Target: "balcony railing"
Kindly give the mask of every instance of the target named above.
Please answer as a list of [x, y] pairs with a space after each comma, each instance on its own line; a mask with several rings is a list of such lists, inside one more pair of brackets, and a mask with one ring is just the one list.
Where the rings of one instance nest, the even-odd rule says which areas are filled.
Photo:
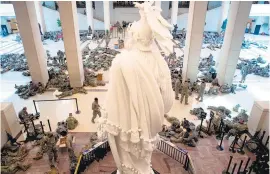
[[[74, 172], [72, 171], [74, 174], [79, 174], [85, 171], [90, 164], [96, 160], [104, 157], [106, 154], [106, 153], [110, 151], [110, 147], [108, 142], [107, 140], [103, 142], [96, 147], [94, 148], [92, 148], [83, 152], [80, 156], [77, 164], [76, 169]], [[105, 154], [100, 153], [101, 151]], [[101, 155], [102, 155], [102, 157], [98, 156]]]
[[[189, 8], [190, 2], [191, 1], [179, 1], [178, 4], [178, 8]], [[171, 9], [172, 5], [172, 1], [170, 1], [169, 4], [169, 9]]]
[[[190, 159], [187, 151], [183, 150], [172, 144], [163, 140], [161, 140], [157, 145], [157, 149], [163, 153], [167, 155], [178, 162], [183, 165], [183, 168], [192, 174], [193, 172], [193, 168], [190, 162]], [[90, 164], [96, 160], [96, 158], [100, 158], [95, 155], [99, 154], [98, 151], [102, 151], [108, 153], [106, 152], [110, 151], [110, 147], [108, 142], [107, 140], [105, 141], [97, 146], [97, 147], [84, 151], [80, 156], [78, 161], [76, 169], [74, 172], [74, 174], [78, 174], [84, 172]]]
[[113, 1], [113, 8], [131, 8], [135, 7], [135, 6], [134, 2], [143, 3], [144, 1]]
[[157, 148], [158, 150], [169, 156], [178, 162], [183, 165], [184, 169], [188, 171], [189, 170], [191, 169], [190, 164], [189, 155], [188, 157], [188, 152], [177, 147], [169, 142], [167, 142], [163, 140], [162, 140], [158, 143]]

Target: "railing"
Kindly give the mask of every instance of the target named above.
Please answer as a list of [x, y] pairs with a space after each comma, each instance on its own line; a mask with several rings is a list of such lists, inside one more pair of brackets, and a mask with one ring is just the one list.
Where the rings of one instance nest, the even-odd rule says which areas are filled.
[[[96, 147], [89, 149], [85, 151], [80, 155], [76, 168], [77, 169], [73, 172], [71, 173], [78, 174], [79, 174], [86, 170], [89, 165], [96, 160], [100, 160], [99, 159], [104, 157], [109, 150], [110, 152], [110, 147], [108, 142], [107, 140], [103, 142]], [[100, 153], [101, 149], [104, 153], [105, 151], [105, 154], [102, 154]], [[102, 157], [99, 156], [102, 155]]]
[[[76, 7], [79, 8], [86, 8], [86, 2], [84, 1], [76, 1]], [[92, 1], [92, 8], [95, 9], [95, 3], [96, 2]]]
[[44, 100], [33, 100], [33, 102], [36, 114], [38, 114], [38, 113], [36, 105], [37, 102], [49, 102], [53, 101], [68, 100], [75, 100], [76, 108], [76, 112], [74, 113], [79, 114], [80, 112], [78, 107], [78, 103], [77, 98], [71, 98], [67, 99], [58, 99]]
[[144, 1], [114, 1], [113, 4], [113, 8], [131, 8], [135, 7], [135, 6], [134, 2], [143, 3]]
[[[189, 8], [190, 2], [191, 1], [179, 1], [178, 4], [178, 8]], [[173, 8], [172, 7], [172, 1], [170, 1], [169, 4], [169, 9]]]
[[182, 164], [185, 170], [190, 171], [191, 171], [192, 167], [190, 167], [190, 160], [188, 154], [188, 152], [177, 147], [169, 142], [167, 142], [163, 140], [162, 140], [158, 143], [157, 148], [158, 150], [169, 156], [173, 159]]

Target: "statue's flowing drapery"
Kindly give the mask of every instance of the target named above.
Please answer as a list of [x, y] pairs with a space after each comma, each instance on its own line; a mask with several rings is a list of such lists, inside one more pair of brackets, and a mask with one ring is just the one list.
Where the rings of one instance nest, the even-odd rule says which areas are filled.
[[[142, 19], [138, 22], [131, 25], [139, 30], [133, 30], [132, 36], [135, 40], [132, 48], [122, 51], [113, 61], [110, 71], [110, 81], [105, 104], [106, 116], [103, 126], [108, 135], [108, 138], [113, 156], [118, 169], [118, 173], [125, 174], [131, 174], [135, 173], [144, 174], [148, 174], [153, 173], [151, 166], [151, 155], [159, 138], [157, 133], [161, 131], [164, 118], [164, 113], [167, 113], [171, 108], [174, 100], [170, 72], [167, 64], [153, 41], [152, 33], [157, 35], [157, 32], [150, 28], [148, 24], [147, 18], [150, 14], [146, 15], [140, 11]], [[142, 5], [140, 9], [146, 11], [146, 8], [150, 8], [149, 3], [148, 6]], [[160, 36], [158, 39], [165, 42], [166, 38]]]

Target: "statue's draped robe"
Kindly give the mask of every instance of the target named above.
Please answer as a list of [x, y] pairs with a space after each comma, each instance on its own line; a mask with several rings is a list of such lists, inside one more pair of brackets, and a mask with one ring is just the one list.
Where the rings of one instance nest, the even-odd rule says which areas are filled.
[[105, 130], [108, 134], [108, 138], [113, 155], [118, 169], [118, 173], [131, 174], [135, 173], [148, 174], [153, 173], [150, 166], [152, 152], [159, 139], [157, 133], [161, 131], [165, 114], [171, 109], [174, 100], [169, 67], [157, 49], [150, 49], [147, 51], [141, 51], [135, 48], [131, 50], [124, 50], [121, 54], [117, 55], [112, 64], [110, 71], [110, 81], [105, 106], [107, 118], [104, 125]]

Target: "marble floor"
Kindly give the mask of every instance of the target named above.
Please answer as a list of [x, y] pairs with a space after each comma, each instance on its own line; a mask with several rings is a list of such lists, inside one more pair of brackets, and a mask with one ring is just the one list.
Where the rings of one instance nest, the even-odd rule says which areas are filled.
[[[270, 97], [270, 78], [265, 78], [253, 75], [248, 75], [246, 83], [249, 87], [245, 90], [236, 91], [236, 94], [231, 94], [212, 96], [204, 96], [204, 102], [199, 102], [194, 98], [198, 97], [194, 93], [189, 99], [189, 105], [180, 104], [179, 100], [175, 100], [173, 106], [168, 114], [181, 119], [186, 118], [197, 124], [201, 122], [194, 116], [190, 115], [189, 111], [193, 108], [198, 107], [206, 108], [211, 105], [218, 106], [222, 105], [232, 110], [233, 106], [240, 104], [242, 108], [246, 109], [249, 114], [255, 100], [265, 101], [269, 101]], [[38, 102], [36, 106], [38, 111], [41, 114], [40, 119], [45, 125], [45, 131], [49, 131], [47, 121], [49, 119], [51, 124], [52, 130], [56, 129], [57, 122], [64, 120], [68, 117], [69, 113], [72, 113], [79, 120], [79, 125], [72, 132], [79, 132], [83, 133], [94, 132], [97, 130], [96, 125], [91, 122], [92, 114], [91, 105], [95, 97], [98, 97], [101, 107], [103, 107], [107, 89], [107, 85], [103, 87], [91, 88], [87, 88], [88, 94], [77, 94], [66, 98], [77, 98], [80, 114], [76, 114], [76, 105], [74, 100], [64, 100], [54, 101]], [[47, 91], [41, 95], [37, 95], [26, 100], [20, 99], [15, 92], [14, 85], [24, 84], [30, 81], [30, 78], [22, 76], [21, 72], [8, 72], [0, 75], [0, 102], [12, 102], [17, 113], [25, 106], [27, 107], [29, 113], [35, 113], [35, 108], [33, 104], [33, 100], [48, 100], [57, 99], [54, 95], [55, 91]], [[219, 50], [215, 52], [212, 52], [208, 49], [202, 49], [202, 57], [206, 57], [211, 53], [216, 54], [215, 57], [219, 55]], [[249, 55], [254, 54], [249, 58], [253, 58], [259, 54], [257, 51], [256, 55], [253, 50], [244, 50], [244, 55]], [[233, 82], [238, 82], [240, 79], [240, 71], [236, 69], [236, 75]], [[104, 78], [105, 81], [109, 81], [108, 72], [103, 72]], [[180, 50], [176, 50], [178, 56], [184, 53]], [[109, 46], [112, 47], [115, 40], [117, 39], [113, 39]], [[91, 43], [89, 47], [93, 48], [95, 43]], [[204, 151], [206, 148], [198, 148], [198, 150]], [[233, 117], [238, 113], [232, 112]], [[198, 152], [194, 152], [195, 156], [198, 155]], [[203, 161], [204, 157], [203, 155], [200, 160]], [[164, 173], [169, 173], [171, 172], [166, 172], [164, 167]], [[164, 119], [164, 124], [169, 124], [165, 121]], [[48, 44], [49, 47], [54, 44]], [[208, 114], [208, 116], [210, 111], [206, 110]], [[270, 57], [266, 59], [270, 61]], [[103, 110], [101, 110], [101, 111], [103, 115]], [[219, 172], [221, 169], [217, 169]], [[56, 47], [57, 45], [52, 46]]]
[[[152, 157], [152, 164], [153, 168], [161, 174], [187, 174], [182, 165], [172, 159], [166, 155], [158, 151], [154, 151]], [[26, 146], [30, 151], [28, 155], [24, 158], [23, 164], [29, 164], [33, 165], [25, 172], [21, 171], [17, 172], [17, 174], [43, 174], [51, 169], [48, 162], [48, 158], [47, 154], [44, 154], [42, 159], [38, 160], [33, 160], [33, 157], [35, 157], [38, 150], [39, 150], [39, 146], [33, 147], [31, 142], [26, 145]], [[111, 152], [108, 153], [103, 160], [93, 162], [83, 173], [86, 174], [110, 174], [117, 169]], [[82, 148], [89, 142], [89, 138], [92, 133], [90, 132], [79, 133], [74, 131], [72, 134], [76, 139], [76, 141], [73, 145], [74, 151], [76, 156], [79, 156]], [[65, 151], [59, 151], [58, 154], [59, 162], [57, 165], [58, 169], [61, 174], [70, 174], [69, 167], [70, 162], [68, 157], [68, 153]]]
[[[230, 94], [213, 96], [204, 96], [204, 102], [197, 102], [195, 99], [197, 94], [193, 94], [189, 99], [189, 105], [184, 105], [180, 104], [179, 100], [175, 100], [172, 108], [168, 114], [181, 119], [185, 117], [190, 120], [193, 120], [197, 124], [200, 122], [193, 116], [188, 113], [193, 107], [201, 107], [205, 109], [210, 105], [218, 106], [222, 105], [230, 109], [236, 104], [240, 104], [249, 113], [255, 100], [265, 101], [270, 99], [270, 78], [266, 78], [250, 74], [247, 77], [246, 84], [248, 85], [248, 89], [238, 91], [234, 94]], [[77, 98], [80, 114], [75, 114], [76, 108], [74, 100], [64, 100], [49, 102], [37, 102], [37, 109], [41, 114], [40, 120], [46, 123], [48, 118], [51, 122], [53, 130], [58, 122], [67, 118], [69, 113], [73, 113], [79, 121], [79, 126], [73, 131], [78, 132], [91, 132], [96, 131], [96, 126], [91, 123], [92, 112], [91, 108], [91, 104], [94, 98], [98, 97], [102, 107], [105, 97], [106, 97], [107, 85], [103, 87], [91, 88], [87, 88], [89, 94], [77, 94], [67, 98]], [[15, 110], [18, 113], [22, 107], [27, 106], [30, 113], [35, 111], [33, 103], [33, 100], [46, 100], [57, 99], [54, 95], [54, 91], [48, 91], [41, 95], [37, 95], [26, 100], [20, 99], [15, 93], [14, 95], [15, 89], [14, 88], [15, 84], [20, 85], [30, 81], [30, 77], [26, 77], [21, 74], [21, 72], [14, 72], [10, 71], [0, 75], [0, 102], [13, 102]], [[51, 51], [52, 56], [56, 53], [58, 49], [63, 49], [63, 42], [46, 41], [45, 47]], [[252, 58], [262, 54], [257, 50], [259, 49], [251, 48], [255, 50], [242, 50], [240, 56], [243, 55], [248, 58]], [[217, 58], [221, 50], [212, 51], [206, 48], [201, 50], [201, 57], [207, 57], [211, 53]], [[269, 41], [270, 36], [262, 36], [246, 35], [244, 36], [258, 41], [263, 40]], [[92, 49], [96, 47], [98, 43], [92, 42], [86, 42], [81, 45], [81, 49], [88, 44], [89, 48]], [[236, 70], [234, 81], [235, 83], [239, 82], [241, 76], [239, 70]], [[105, 81], [109, 81], [109, 71], [100, 71], [103, 75]], [[264, 53], [265, 60], [270, 61], [270, 56], [263, 50], [258, 50]], [[177, 56], [181, 56], [184, 50], [182, 49], [175, 49]], [[112, 48], [117, 39], [113, 37], [108, 47]], [[104, 41], [100, 46], [104, 46]], [[233, 116], [238, 114], [233, 112]], [[165, 125], [166, 121], [164, 121]]]
[[194, 173], [199, 174], [220, 174], [224, 170], [227, 168], [229, 162], [230, 156], [233, 156], [232, 162], [229, 170], [231, 173], [234, 163], [237, 163], [236, 171], [238, 170], [240, 161], [243, 160], [243, 164], [240, 171], [244, 170], [244, 167], [249, 157], [251, 158], [251, 162], [249, 163], [248, 167], [250, 166], [252, 161], [256, 159], [254, 154], [245, 150], [245, 154], [243, 155], [242, 155], [238, 153], [233, 153], [229, 151], [229, 148], [233, 140], [233, 137], [228, 140], [224, 139], [222, 145], [224, 149], [223, 151], [217, 151], [216, 146], [221, 142], [218, 140], [216, 140], [215, 136], [210, 136], [212, 137], [204, 138], [200, 138], [196, 146], [197, 147], [190, 147], [180, 143], [177, 144], [177, 146], [187, 151], [190, 157], [192, 165], [194, 168]]

